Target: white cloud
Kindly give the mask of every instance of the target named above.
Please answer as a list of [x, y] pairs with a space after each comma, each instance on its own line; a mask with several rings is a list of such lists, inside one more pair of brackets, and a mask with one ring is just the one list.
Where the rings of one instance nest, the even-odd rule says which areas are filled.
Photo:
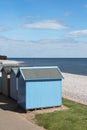
[[62, 45], [73, 44], [71, 45], [78, 43], [76, 40], [69, 38], [68, 39], [66, 38], [62, 39], [64, 38], [60, 39], [43, 39], [36, 42], [39, 42], [41, 44], [48, 44], [49, 43], [54, 45], [58, 45], [58, 44], [62, 46]]
[[80, 37], [87, 36], [87, 29], [83, 30], [81, 30], [73, 31], [67, 34], [69, 35], [66, 36], [71, 37]]
[[38, 16], [31, 15], [27, 15], [23, 17], [27, 18], [31, 18], [30, 19], [36, 18], [40, 18], [39, 14]]
[[23, 24], [23, 27], [35, 29], [50, 29], [54, 30], [65, 29], [69, 27], [60, 23], [55, 20], [43, 20], [45, 21], [41, 21], [29, 23]]
[[87, 57], [87, 43], [83, 43], [77, 42], [72, 39], [45, 39], [37, 41], [29, 41], [15, 40], [9, 39], [2, 37], [0, 39], [0, 54], [3, 54], [8, 56], [9, 57]]

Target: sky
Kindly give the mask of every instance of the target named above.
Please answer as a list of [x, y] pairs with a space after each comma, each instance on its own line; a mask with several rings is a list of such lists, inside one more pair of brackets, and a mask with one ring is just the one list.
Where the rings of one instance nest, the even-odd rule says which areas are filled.
[[8, 57], [12, 57], [23, 58], [21, 57], [28, 58], [39, 58], [37, 57], [44, 58], [87, 58], [87, 1], [85, 0], [0, 0], [0, 55], [7, 55]]

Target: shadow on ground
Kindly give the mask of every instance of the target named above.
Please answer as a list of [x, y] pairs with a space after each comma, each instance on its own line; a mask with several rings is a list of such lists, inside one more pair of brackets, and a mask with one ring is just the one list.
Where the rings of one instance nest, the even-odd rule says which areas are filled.
[[17, 102], [9, 97], [3, 96], [5, 95], [0, 94], [0, 109], [2, 109], [6, 111], [10, 111], [20, 113], [25, 113], [25, 111], [19, 106], [18, 106]]

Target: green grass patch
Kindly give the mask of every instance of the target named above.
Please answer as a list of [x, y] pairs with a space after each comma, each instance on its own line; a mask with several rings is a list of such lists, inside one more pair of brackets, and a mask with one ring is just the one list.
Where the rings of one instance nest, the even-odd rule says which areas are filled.
[[56, 111], [51, 113], [39, 114], [35, 116], [36, 120], [36, 123], [39, 125], [44, 127], [45, 129], [50, 130], [87, 130], [87, 106], [86, 106], [76, 103], [75, 102], [64, 99], [63, 100], [63, 105], [67, 106], [69, 109], [61, 111]]

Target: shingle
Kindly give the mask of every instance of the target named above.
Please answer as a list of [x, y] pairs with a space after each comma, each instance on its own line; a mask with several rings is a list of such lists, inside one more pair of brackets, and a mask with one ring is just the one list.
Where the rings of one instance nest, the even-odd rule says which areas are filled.
[[27, 68], [25, 69], [21, 69], [23, 74], [25, 78], [25, 80], [33, 80], [46, 79], [62, 79], [63, 77], [59, 69], [57, 68], [33, 68], [32, 66], [32, 69]]

